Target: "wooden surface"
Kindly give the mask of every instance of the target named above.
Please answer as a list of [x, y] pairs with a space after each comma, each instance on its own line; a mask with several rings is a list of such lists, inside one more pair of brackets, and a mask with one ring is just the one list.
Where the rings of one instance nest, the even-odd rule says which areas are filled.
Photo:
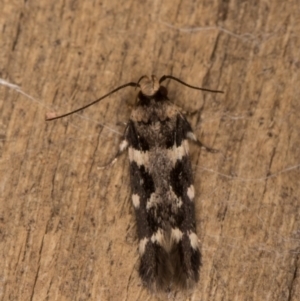
[[[0, 151], [0, 300], [159, 300], [142, 287], [137, 271], [139, 262], [134, 212], [131, 205], [127, 156], [122, 156], [113, 167], [101, 171], [100, 166], [112, 159], [116, 151], [136, 93], [135, 89], [127, 88], [82, 113], [53, 122], [45, 122], [45, 113], [53, 111], [63, 113], [94, 100], [120, 84], [136, 80], [143, 74], [172, 74], [191, 84], [225, 91], [224, 95], [204, 93], [189, 89], [174, 82], [167, 82], [170, 98], [185, 110], [198, 112], [189, 119], [198, 137], [205, 143], [220, 151], [214, 155], [191, 145], [191, 156], [195, 173], [197, 224], [203, 258], [199, 283], [190, 300], [223, 301], [260, 300], [297, 301], [300, 294], [300, 190], [299, 186], [300, 140], [300, 77], [300, 7], [298, 1], [115, 1], [36, 0], [20, 1], [2, 0], [0, 16], [1, 41], [0, 62]], [[161, 299], [183, 300], [187, 297], [177, 293]]]

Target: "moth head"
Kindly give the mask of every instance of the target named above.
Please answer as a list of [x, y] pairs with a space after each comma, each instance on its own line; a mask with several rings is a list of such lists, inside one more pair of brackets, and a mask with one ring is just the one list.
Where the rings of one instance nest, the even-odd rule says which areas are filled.
[[167, 91], [165, 87], [161, 86], [159, 81], [155, 75], [151, 75], [151, 77], [144, 75], [139, 79], [138, 83], [137, 83], [140, 88], [142, 94], [147, 97], [151, 97], [155, 95], [158, 91], [162, 92], [162, 94], [166, 96], [167, 95]]

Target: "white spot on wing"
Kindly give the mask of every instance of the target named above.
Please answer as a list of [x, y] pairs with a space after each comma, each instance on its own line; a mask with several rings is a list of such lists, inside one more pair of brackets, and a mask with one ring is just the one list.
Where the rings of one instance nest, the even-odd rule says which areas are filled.
[[135, 208], [138, 209], [140, 205], [140, 199], [139, 195], [135, 194], [133, 194], [132, 197], [132, 201]]
[[190, 185], [187, 190], [187, 194], [190, 200], [193, 200], [195, 195], [194, 188], [194, 186], [192, 185]]
[[163, 231], [160, 229], [158, 229], [156, 233], [154, 233], [151, 237], [151, 241], [152, 243], [156, 243], [160, 245], [161, 246], [165, 245], [164, 244], [164, 238]]
[[183, 233], [177, 228], [173, 228], [175, 229], [172, 229], [171, 237], [173, 241], [175, 241], [177, 243], [182, 239]]
[[125, 140], [124, 140], [120, 143], [119, 150], [121, 152], [123, 152], [128, 146], [128, 142]]
[[189, 148], [187, 140], [183, 140], [181, 145], [177, 147], [175, 146], [173, 147], [173, 151], [175, 155], [176, 160], [183, 160], [181, 159], [189, 153]]
[[183, 204], [181, 197], [174, 196], [176, 197], [176, 205], [178, 208], [182, 208], [181, 207]]
[[139, 246], [139, 251], [141, 257], [143, 254], [144, 254], [146, 246], [149, 240], [149, 239], [145, 237], [146, 238], [142, 238], [144, 239], [140, 240]]
[[152, 208], [157, 208], [158, 205], [163, 203], [167, 201], [171, 201], [172, 205], [172, 210], [178, 210], [183, 204], [181, 197], [178, 197], [174, 192], [171, 185], [169, 187], [169, 191], [166, 192], [162, 198], [161, 194], [155, 192], [151, 194], [149, 199], [147, 201], [146, 205], [146, 209], [148, 210]]
[[148, 166], [149, 164], [149, 153], [148, 151], [144, 152], [137, 150], [131, 147], [130, 146], [128, 150], [129, 158], [130, 162], [134, 161], [138, 166], [145, 165], [143, 166]]
[[188, 142], [187, 140], [183, 140], [181, 145], [177, 147], [175, 144], [170, 150], [169, 148], [166, 152], [166, 156], [172, 161], [174, 167], [177, 161], [178, 160], [182, 160], [183, 157], [188, 155], [189, 151], [189, 147]]
[[[143, 151], [137, 150], [132, 147], [128, 147], [128, 153], [130, 162], [135, 162], [139, 167], [143, 165], [147, 169], [149, 169], [153, 164], [154, 160], [158, 159], [157, 158], [157, 151]], [[178, 160], [182, 160], [183, 157], [188, 155], [189, 151], [189, 147], [188, 142], [187, 140], [183, 140], [180, 146], [177, 147], [176, 145], [169, 149], [161, 149], [160, 152], [161, 152], [159, 156], [168, 158], [172, 163], [174, 167], [175, 165]], [[121, 145], [123, 146], [122, 150], [123, 149], [129, 145], [124, 144], [122, 143], [120, 146], [120, 152], [121, 150]]]
[[193, 140], [193, 141], [197, 141], [197, 139], [193, 132], [188, 132], [186, 136], [188, 137], [186, 138]]
[[178, 146], [180, 147], [174, 147], [173, 149], [174, 155], [174, 159], [177, 160], [182, 160], [182, 158], [185, 154], [185, 150], [183, 146], [183, 145]]
[[196, 234], [192, 232], [190, 232], [189, 237], [191, 245], [191, 246], [194, 250], [198, 250], [198, 247], [199, 243], [198, 238]]
[[148, 210], [153, 207], [154, 207], [158, 204], [160, 200], [156, 193], [152, 193], [150, 197], [151, 198], [147, 200], [146, 209]]

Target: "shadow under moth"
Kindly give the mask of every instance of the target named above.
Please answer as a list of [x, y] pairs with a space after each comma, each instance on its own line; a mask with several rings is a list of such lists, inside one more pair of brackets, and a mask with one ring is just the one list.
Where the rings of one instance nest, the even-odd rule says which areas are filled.
[[190, 289], [199, 279], [199, 270], [201, 263], [201, 254], [199, 248], [199, 242], [196, 232], [193, 176], [189, 154], [188, 139], [212, 152], [213, 150], [203, 145], [195, 136], [189, 123], [179, 108], [168, 99], [167, 90], [161, 83], [169, 78], [189, 87], [195, 89], [219, 93], [223, 93], [222, 91], [200, 88], [189, 85], [171, 75], [163, 76], [159, 79], [153, 76], [142, 76], [137, 83], [133, 82], [120, 86], [97, 100], [81, 108], [60, 116], [49, 115], [45, 120], [53, 120], [73, 114], [90, 106], [121, 89], [130, 86], [140, 88], [138, 96], [125, 130], [117, 155], [111, 163], [115, 161], [119, 155], [128, 150], [130, 166], [130, 179], [132, 195], [132, 202], [135, 210], [138, 234], [140, 261], [139, 274], [144, 284], [152, 291], [169, 291], [176, 287], [180, 289]]

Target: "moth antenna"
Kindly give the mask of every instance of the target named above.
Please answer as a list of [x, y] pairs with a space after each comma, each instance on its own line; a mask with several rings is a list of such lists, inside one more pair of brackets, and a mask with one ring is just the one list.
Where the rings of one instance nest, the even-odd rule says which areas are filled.
[[75, 110], [69, 112], [58, 116], [52, 117], [46, 117], [46, 121], [51, 121], [57, 119], [58, 119], [71, 115], [87, 108], [93, 105], [114, 93], [117, 92], [117, 91], [129, 86], [134, 87], [139, 87], [139, 83], [131, 82], [130, 82], [116, 88], [103, 96], [88, 104]]
[[137, 83], [137, 85], [139, 85], [142, 79], [149, 77], [146, 75], [144, 75], [140, 77]]
[[216, 93], [224, 93], [224, 91], [219, 90], [215, 90], [207, 89], [190, 85], [175, 77], [171, 75], [165, 75], [161, 77], [159, 81], [160, 84], [167, 79], [171, 79], [176, 81], [190, 88], [204, 91]]

